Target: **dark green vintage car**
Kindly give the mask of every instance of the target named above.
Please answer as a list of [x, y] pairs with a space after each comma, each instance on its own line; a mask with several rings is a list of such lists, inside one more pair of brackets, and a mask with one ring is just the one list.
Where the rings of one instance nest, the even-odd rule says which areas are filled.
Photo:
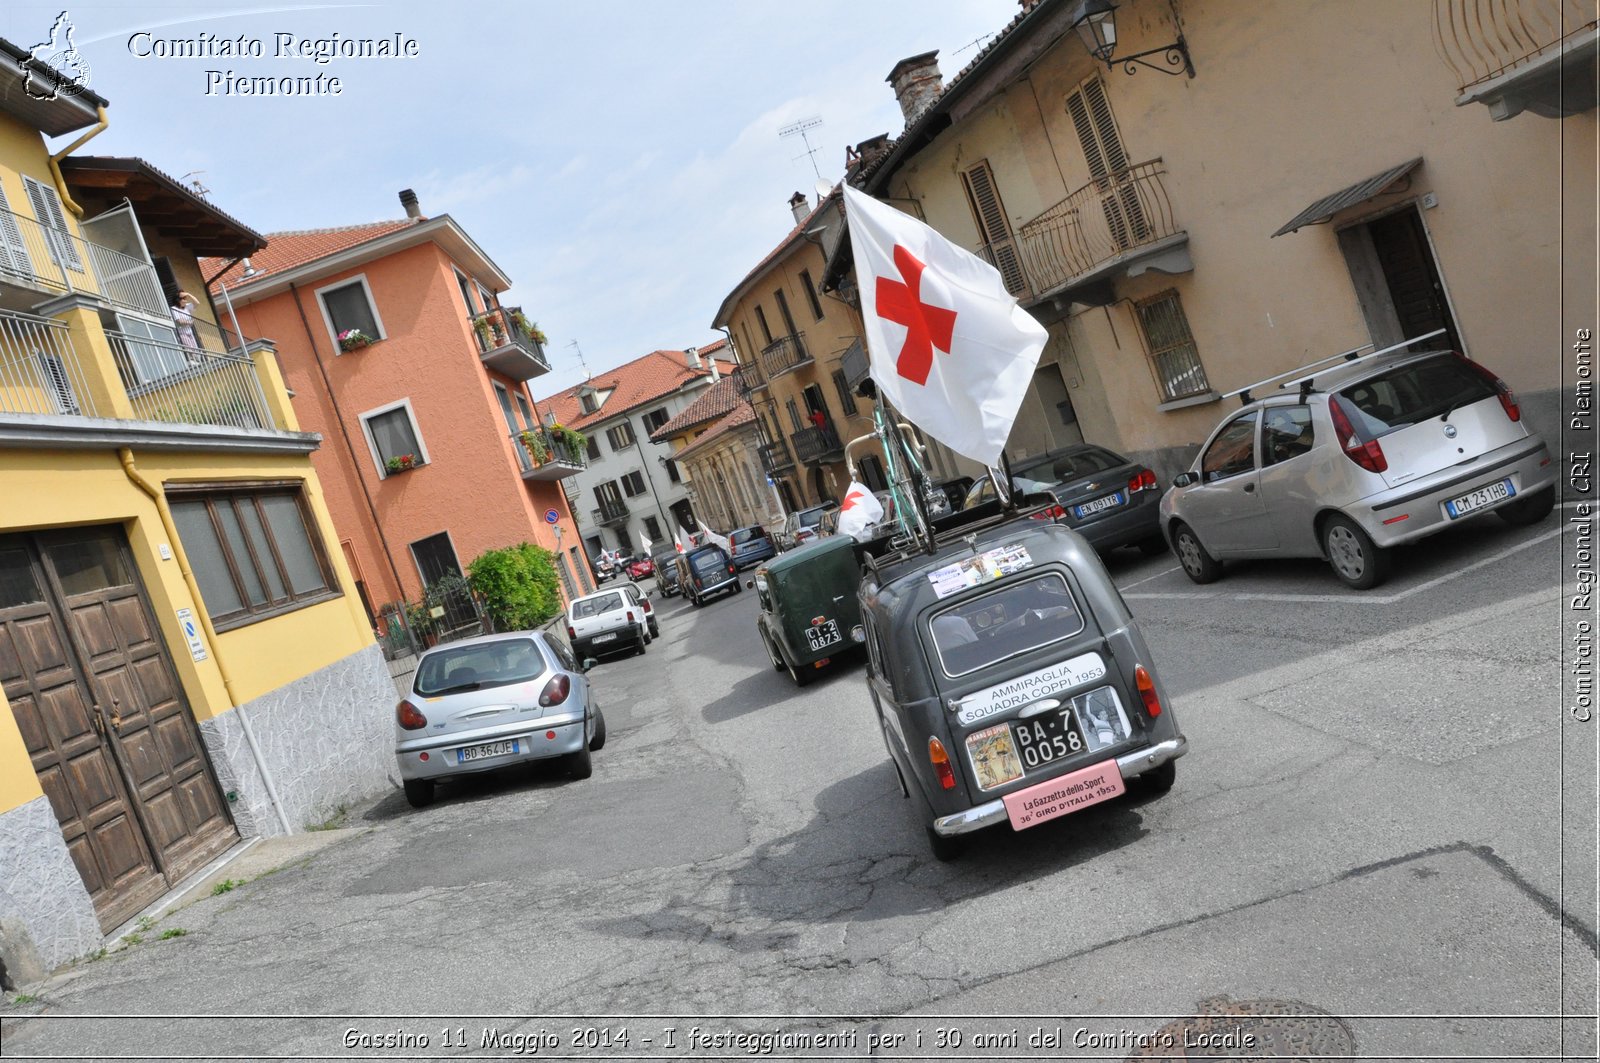
[[761, 567], [749, 585], [757, 590], [760, 607], [758, 630], [775, 670], [786, 671], [797, 685], [806, 685], [820, 670], [844, 652], [857, 649], [863, 640], [857, 594], [861, 573], [857, 542], [848, 536], [825, 537], [782, 554]]

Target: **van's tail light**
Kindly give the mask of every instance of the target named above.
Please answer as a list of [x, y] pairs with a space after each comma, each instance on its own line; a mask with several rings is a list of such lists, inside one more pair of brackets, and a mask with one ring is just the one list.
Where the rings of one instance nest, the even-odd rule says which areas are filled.
[[1454, 352], [1469, 370], [1473, 372], [1494, 388], [1501, 404], [1510, 420], [1514, 422], [1520, 421], [1520, 408], [1513, 391], [1506, 382], [1484, 366], [1469, 359], [1459, 352]]
[[397, 704], [396, 715], [397, 721], [403, 729], [414, 730], [424, 728], [427, 724], [427, 719], [419, 709], [408, 700], [402, 700]]
[[1158, 482], [1155, 473], [1147, 468], [1143, 468], [1128, 482], [1128, 489], [1131, 494], [1141, 491], [1158, 487]]
[[642, 609], [647, 616], [651, 614], [653, 610], [651, 602], [647, 597], [641, 600]]
[[566, 628], [569, 640], [575, 640], [577, 636], [574, 626], [568, 624]]
[[1377, 439], [1361, 441], [1338, 395], [1329, 395], [1328, 409], [1340, 448], [1348, 458], [1367, 471], [1381, 473], [1387, 470], [1387, 461]]
[[632, 610], [626, 611], [626, 616], [627, 622], [631, 623], [635, 622], [635, 616]]
[[929, 738], [929, 755], [942, 789], [950, 790], [956, 788], [956, 779], [947, 752], [938, 738]]
[[693, 581], [696, 588], [699, 589], [703, 587], [702, 578], [698, 575], [693, 576]]
[[1145, 667], [1141, 664], [1135, 667], [1135, 683], [1148, 716], [1154, 718], [1160, 716], [1162, 708], [1153, 679]]
[[557, 673], [545, 685], [539, 696], [538, 702], [541, 707], [549, 707], [558, 705], [565, 701], [570, 692], [571, 686], [569, 677], [563, 673]]

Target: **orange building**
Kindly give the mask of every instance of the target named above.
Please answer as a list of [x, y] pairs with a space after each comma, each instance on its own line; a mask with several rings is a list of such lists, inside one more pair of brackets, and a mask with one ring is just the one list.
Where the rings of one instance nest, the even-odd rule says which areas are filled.
[[511, 280], [449, 215], [426, 219], [410, 191], [400, 193], [408, 218], [332, 229], [268, 234], [268, 247], [248, 260], [212, 263], [209, 275], [227, 267], [213, 288], [220, 306], [230, 305], [248, 334], [273, 336], [302, 427], [323, 437], [313, 457], [344, 554], [374, 624], [390, 602], [419, 601], [429, 587], [450, 574], [463, 574], [479, 553], [528, 541], [553, 552], [568, 597], [591, 590], [592, 575], [560, 481], [586, 467], [585, 453], [545, 428], [526, 383], [549, 372], [540, 331], [522, 311], [499, 301]]

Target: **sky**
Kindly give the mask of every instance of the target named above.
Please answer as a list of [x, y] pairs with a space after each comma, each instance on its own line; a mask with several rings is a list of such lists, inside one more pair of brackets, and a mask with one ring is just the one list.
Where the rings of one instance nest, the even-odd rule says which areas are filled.
[[[7, 1], [0, 11], [0, 35], [26, 49], [45, 39], [65, 5], [92, 89], [109, 101], [110, 126], [81, 153], [139, 156], [174, 176], [200, 181], [216, 205], [263, 234], [404, 217], [397, 192], [414, 188], [424, 214], [453, 216], [514, 281], [505, 303], [520, 306], [547, 333], [554, 372], [532, 384], [541, 398], [653, 349], [706, 344], [721, 336], [710, 325], [723, 298], [794, 225], [786, 200], [797, 190], [814, 196], [818, 175], [799, 138], [779, 138], [781, 126], [816, 116], [823, 122], [808, 134], [823, 179], [842, 176], [845, 147], [904, 126], [886, 75], [898, 59], [936, 48], [946, 77], [958, 70], [1017, 12], [1016, 0], [816, 0], [803, 6], [705, 0], [593, 3], [380, 0], [368, 4]], [[281, 33], [294, 39], [403, 37], [416, 43], [411, 57], [314, 59], [278, 53]], [[229, 71], [239, 78], [337, 76], [339, 95], [249, 96], [227, 91]], [[159, 54], [203, 39], [259, 40], [262, 56]]]

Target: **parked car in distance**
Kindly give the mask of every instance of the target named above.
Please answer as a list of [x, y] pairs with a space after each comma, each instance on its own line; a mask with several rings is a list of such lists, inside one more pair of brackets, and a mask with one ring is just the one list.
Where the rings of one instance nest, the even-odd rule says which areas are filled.
[[834, 502], [831, 501], [789, 513], [779, 534], [781, 549], [792, 549], [820, 536], [819, 528], [826, 513], [838, 511], [839, 506]]
[[1164, 792], [1175, 783], [1175, 761], [1187, 748], [1139, 628], [1096, 553], [1081, 535], [1058, 523], [1012, 519], [1000, 513], [946, 533], [933, 555], [913, 551], [883, 558], [866, 571], [859, 594], [869, 655], [868, 692], [904, 794], [913, 800], [933, 852], [942, 861], [959, 855], [963, 834], [1006, 822], [1017, 832], [1125, 793], [1135, 775], [1147, 791]]
[[939, 481], [934, 486], [939, 490], [944, 493], [952, 510], [959, 510], [963, 507], [965, 498], [975, 482], [974, 476], [958, 476]]
[[1190, 470], [1177, 477], [1161, 506], [1163, 528], [1188, 576], [1200, 584], [1217, 579], [1229, 558], [1323, 557], [1343, 583], [1360, 590], [1376, 586], [1388, 576], [1391, 547], [1432, 535], [1464, 519], [1491, 512], [1512, 525], [1536, 524], [1553, 509], [1556, 469], [1545, 441], [1524, 423], [1513, 391], [1489, 369], [1450, 350], [1373, 356], [1342, 363], [1293, 382], [1297, 389], [1251, 402], [1223, 420], [1206, 441]]
[[778, 550], [765, 528], [757, 525], [732, 530], [728, 537], [733, 548], [732, 557], [736, 567], [741, 570], [776, 556]]
[[602, 551], [593, 561], [597, 583], [605, 583], [621, 574], [621, 561], [619, 556], [609, 551]]
[[729, 555], [717, 545], [705, 545], [693, 549], [677, 558], [679, 584], [684, 594], [696, 608], [703, 606], [709, 597], [723, 593], [738, 593], [742, 589], [737, 577], [737, 569]]
[[620, 585], [619, 589], [628, 596], [635, 606], [639, 608], [646, 620], [648, 638], [647, 642], [659, 636], [659, 625], [649, 596], [642, 586], [633, 582], [628, 582]]
[[[1105, 448], [1089, 444], [1077, 444], [1015, 462], [1012, 467], [1013, 489], [1025, 495], [1049, 494], [1056, 503], [1043, 514], [1081, 533], [1097, 550], [1106, 551], [1125, 546], [1136, 546], [1151, 555], [1165, 551], [1166, 543], [1161, 532], [1159, 503], [1162, 492], [1153, 471]], [[975, 507], [996, 498], [994, 482], [987, 476], [977, 480], [969, 490], [963, 508]]]
[[626, 574], [630, 580], [636, 580], [648, 577], [655, 573], [655, 566], [653, 560], [648, 556], [642, 554], [636, 556], [628, 561], [625, 567]]
[[678, 554], [675, 549], [659, 551], [653, 558], [658, 595], [663, 598], [670, 598], [680, 593], [676, 560]]
[[855, 539], [842, 536], [823, 537], [775, 558], [759, 569], [748, 585], [756, 589], [760, 610], [757, 621], [758, 633], [774, 670], [785, 671], [797, 686], [806, 686], [818, 671], [842, 653], [859, 647], [864, 640], [857, 597], [861, 574]]
[[567, 634], [575, 652], [581, 656], [596, 656], [633, 650], [644, 653], [650, 639], [646, 618], [631, 596], [621, 589], [609, 589], [571, 600], [567, 613]]
[[406, 798], [413, 807], [423, 807], [435, 799], [435, 783], [467, 774], [497, 769], [521, 762], [562, 757], [569, 775], [582, 780], [592, 773], [591, 753], [604, 747], [606, 725], [586, 674], [593, 660], [578, 661], [563, 640], [539, 631], [491, 635], [454, 642], [428, 650], [419, 659], [409, 693], [396, 707], [395, 754]]

